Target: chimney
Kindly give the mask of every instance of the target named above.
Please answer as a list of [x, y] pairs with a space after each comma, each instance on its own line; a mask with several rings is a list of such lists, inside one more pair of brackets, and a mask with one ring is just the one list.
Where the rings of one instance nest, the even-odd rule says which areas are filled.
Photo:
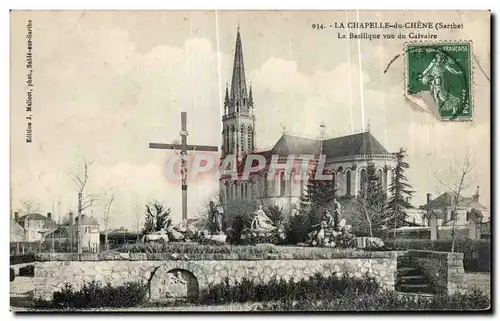
[[19, 213], [17, 212], [14, 213], [14, 218], [17, 223], [19, 220]]
[[52, 219], [51, 213], [49, 213], [51, 212], [47, 213], [47, 217], [48, 219]]
[[426, 194], [427, 198], [427, 205], [432, 199], [432, 194], [430, 193], [428, 193]]
[[473, 194], [473, 199], [478, 202], [479, 200], [479, 194], [480, 196], [479, 191], [479, 186], [477, 186], [476, 189], [474, 196]]

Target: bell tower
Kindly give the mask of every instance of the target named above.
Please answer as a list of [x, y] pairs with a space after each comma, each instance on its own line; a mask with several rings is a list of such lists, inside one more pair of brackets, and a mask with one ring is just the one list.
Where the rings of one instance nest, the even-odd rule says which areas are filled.
[[255, 130], [254, 107], [252, 91], [251, 85], [248, 89], [246, 83], [241, 37], [239, 25], [237, 33], [234, 60], [231, 84], [230, 88], [226, 85], [224, 103], [224, 113], [222, 119], [223, 126], [222, 135], [222, 155], [223, 159], [227, 155], [235, 155], [237, 159], [241, 159], [245, 155], [254, 151]]

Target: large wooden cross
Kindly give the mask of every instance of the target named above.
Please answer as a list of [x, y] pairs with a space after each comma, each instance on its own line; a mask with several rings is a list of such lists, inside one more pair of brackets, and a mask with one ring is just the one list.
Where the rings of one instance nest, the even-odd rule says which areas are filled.
[[181, 144], [150, 143], [148, 148], [157, 149], [170, 149], [175, 151], [180, 149], [181, 164], [182, 184], [181, 182], [182, 198], [182, 220], [187, 222], [187, 151], [211, 151], [215, 152], [218, 151], [218, 147], [214, 146], [198, 145], [187, 145], [187, 138], [188, 134], [186, 126], [187, 114], [186, 112], [181, 112]]

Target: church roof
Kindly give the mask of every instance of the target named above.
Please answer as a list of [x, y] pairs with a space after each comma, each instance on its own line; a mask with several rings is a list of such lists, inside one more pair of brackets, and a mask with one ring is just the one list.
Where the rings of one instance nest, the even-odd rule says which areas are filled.
[[351, 156], [358, 155], [389, 154], [386, 150], [370, 132], [361, 133], [328, 139], [323, 141], [323, 147], [322, 152], [328, 156], [326, 157], [333, 158]]
[[286, 156], [291, 155], [316, 155], [320, 152], [321, 142], [319, 140], [284, 134], [278, 141], [275, 145], [271, 151], [274, 155]]
[[334, 158], [358, 155], [389, 154], [386, 150], [370, 132], [365, 132], [356, 134], [333, 138], [325, 140], [319, 140], [285, 134], [281, 137], [273, 148], [272, 153], [282, 156], [295, 155], [317, 155], [320, 153], [325, 154], [327, 158]]

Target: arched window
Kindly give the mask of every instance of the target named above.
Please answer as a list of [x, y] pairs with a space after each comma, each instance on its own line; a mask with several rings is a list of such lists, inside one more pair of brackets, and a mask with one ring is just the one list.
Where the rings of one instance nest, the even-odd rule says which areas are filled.
[[383, 173], [382, 169], [379, 168], [377, 171], [377, 179], [379, 187], [383, 188]]
[[244, 141], [245, 135], [245, 126], [242, 124], [240, 128], [240, 149], [243, 153], [244, 149], [245, 151], [244, 147], [245, 139]]
[[244, 185], [244, 192], [245, 196], [244, 199], [247, 200], [248, 200], [248, 182], [245, 182]]
[[229, 153], [230, 143], [230, 133], [231, 135], [229, 128], [228, 124], [227, 126], [226, 124], [225, 140], [226, 148], [226, 153]]
[[349, 169], [346, 173], [346, 195], [350, 196], [351, 194], [351, 172]]
[[242, 196], [239, 198], [243, 200], [245, 198], [244, 193], [244, 185], [243, 187], [244, 183], [242, 182], [241, 181], [240, 188], [240, 195]]
[[335, 191], [336, 194], [337, 185], [336, 184], [336, 172], [334, 171], [332, 171], [332, 185]]
[[279, 175], [280, 183], [280, 196], [285, 196], [286, 188], [286, 181], [284, 175], [285, 174], [283, 170], [281, 173], [280, 171], [280, 177]]
[[230, 187], [229, 182], [226, 182], [226, 196], [228, 200], [231, 199]]
[[255, 182], [254, 180], [250, 180], [246, 183], [248, 183], [248, 188], [247, 197], [249, 201], [251, 201], [253, 197], [253, 190]]
[[267, 197], [268, 195], [268, 186], [269, 188], [268, 179], [268, 174], [267, 171], [264, 175], [264, 196]]
[[232, 153], [234, 153], [235, 141], [235, 137], [234, 132], [235, 134], [235, 128], [234, 124], [232, 125], [231, 126], [231, 131], [229, 137], [230, 148], [229, 152]]
[[364, 195], [367, 195], [364, 193], [366, 193], [368, 182], [367, 173], [366, 169], [361, 169], [360, 172], [360, 190], [363, 191]]
[[248, 126], [247, 131], [247, 149], [249, 150], [253, 150], [252, 137], [253, 133], [252, 130], [252, 126]]

